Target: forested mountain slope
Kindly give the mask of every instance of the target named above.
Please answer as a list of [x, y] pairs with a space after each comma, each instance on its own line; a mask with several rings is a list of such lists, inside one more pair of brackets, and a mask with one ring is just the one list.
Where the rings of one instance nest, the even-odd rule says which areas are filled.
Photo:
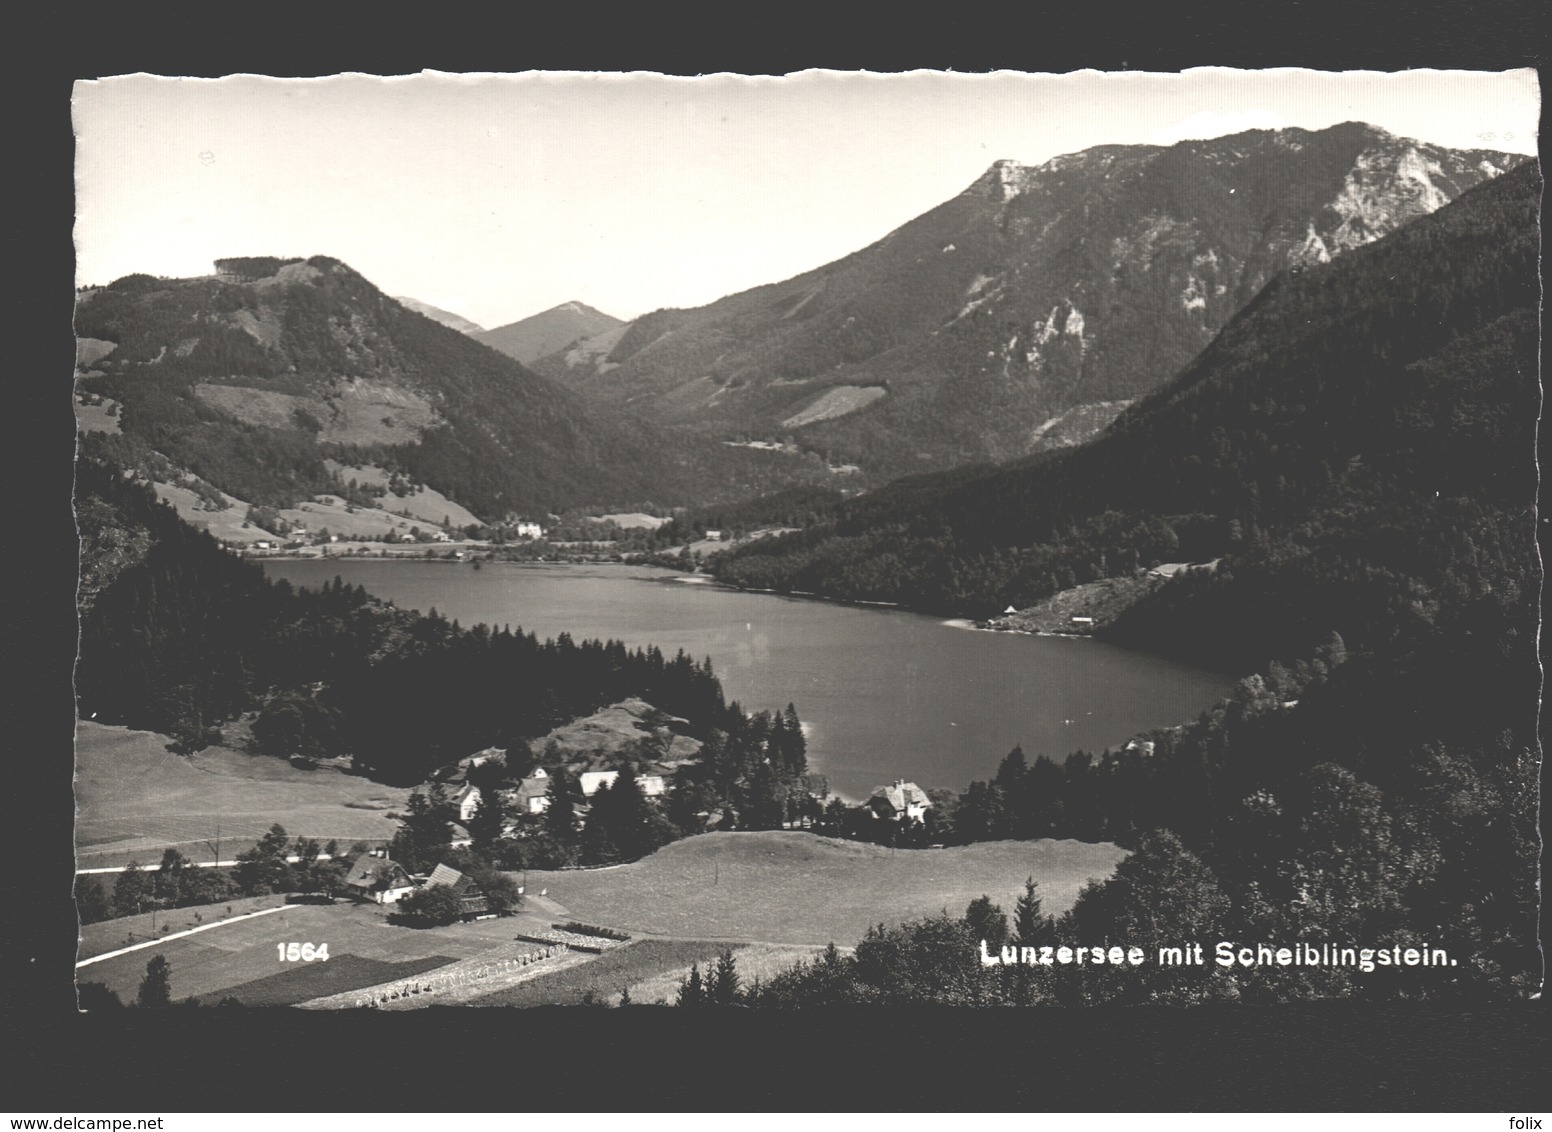
[[591, 504], [629, 506], [747, 493], [766, 487], [771, 455], [681, 440], [670, 442], [649, 427], [583, 401], [500, 353], [399, 304], [343, 263], [322, 256], [303, 261], [262, 258], [221, 260], [214, 276], [175, 280], [133, 275], [79, 295], [76, 333], [100, 344], [81, 387], [119, 402], [125, 463], [141, 448], [158, 452], [221, 490], [260, 506], [288, 506], [320, 492], [345, 493], [323, 461], [380, 465], [414, 482], [429, 484], [486, 521]]

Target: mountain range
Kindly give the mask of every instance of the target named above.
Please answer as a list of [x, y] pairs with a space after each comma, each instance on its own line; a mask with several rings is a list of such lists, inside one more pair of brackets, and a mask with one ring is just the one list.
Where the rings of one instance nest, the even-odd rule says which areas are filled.
[[[377, 467], [388, 482], [424, 485], [479, 519], [589, 507], [624, 510], [726, 502], [786, 488], [872, 489], [901, 474], [1025, 456], [1084, 442], [1179, 371], [1282, 270], [1311, 271], [1425, 214], [1523, 159], [1496, 151], [1448, 151], [1354, 123], [1319, 131], [1259, 131], [1168, 146], [1103, 146], [1029, 167], [999, 160], [962, 193], [866, 248], [820, 269], [691, 310], [661, 310], [627, 323], [573, 302], [492, 331], [453, 330], [475, 325], [413, 299], [393, 300], [337, 259], [222, 259], [213, 275], [176, 281], [137, 274], [80, 294], [77, 315], [83, 394], [109, 404], [121, 461], [146, 469], [162, 461], [243, 503], [284, 508], [321, 493], [348, 495], [339, 467]], [[529, 368], [514, 357], [556, 347]]]
[[856, 253], [807, 273], [687, 310], [659, 310], [542, 358], [534, 367], [603, 403], [657, 423], [687, 426], [726, 441], [784, 441], [880, 477], [986, 459], [1007, 459], [1083, 441], [1178, 371], [1279, 271], [1320, 264], [1386, 234], [1525, 159], [1520, 155], [1484, 150], [1453, 150], [1396, 137], [1368, 125], [1349, 123], [1322, 130], [1262, 130], [1168, 146], [1111, 144], [1030, 166], [999, 160], [963, 192]]
[[772, 458], [715, 445], [675, 442], [536, 375], [514, 360], [393, 300], [344, 263], [320, 255], [307, 260], [260, 257], [219, 260], [212, 275], [183, 280], [134, 275], [79, 293], [76, 316], [83, 393], [114, 404], [118, 422], [107, 441], [119, 462], [153, 473], [168, 461], [218, 490], [254, 505], [284, 507], [319, 494], [347, 495], [337, 465], [379, 467], [404, 482], [429, 485], [485, 521], [600, 503], [666, 506], [719, 489], [733, 495], [771, 486], [763, 477]]
[[470, 320], [414, 298], [406, 296], [394, 296], [395, 301], [415, 312], [424, 315], [445, 326], [470, 336], [477, 336], [485, 332], [483, 327]]
[[477, 339], [526, 365], [568, 347], [583, 339], [604, 335], [624, 325], [622, 321], [579, 302], [570, 301], [529, 317], [490, 330], [473, 333]]

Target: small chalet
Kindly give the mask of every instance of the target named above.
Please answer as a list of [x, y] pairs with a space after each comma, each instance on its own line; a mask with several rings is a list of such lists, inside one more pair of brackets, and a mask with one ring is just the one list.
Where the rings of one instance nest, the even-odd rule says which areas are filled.
[[519, 538], [538, 539], [543, 537], [544, 532], [540, 523], [523, 521], [516, 524], [516, 533]]
[[667, 786], [663, 775], [643, 775], [638, 778], [638, 783], [642, 794], [646, 797], [661, 797], [667, 793]]
[[546, 810], [550, 802], [549, 793], [550, 778], [544, 768], [537, 768], [532, 775], [522, 779], [519, 786], [508, 794], [508, 798], [521, 813], [538, 814]]
[[723, 533], [720, 529], [712, 530], [710, 529], [705, 532], [705, 537], [707, 541], [722, 541], [723, 537]]
[[458, 821], [466, 825], [474, 815], [481, 801], [481, 792], [478, 786], [465, 783], [450, 800], [458, 815]]
[[472, 878], [445, 864], [438, 864], [427, 880], [428, 887], [440, 884], [451, 888], [459, 898], [461, 917], [468, 919], [491, 914], [486, 896]]
[[872, 792], [867, 805], [873, 817], [880, 820], [901, 821], [923, 821], [927, 811], [932, 805], [925, 792], [915, 783], [897, 780], [892, 784], [879, 787]]
[[401, 865], [387, 858], [383, 849], [361, 854], [350, 863], [344, 883], [350, 893], [360, 900], [383, 904], [394, 903], [415, 889], [415, 882]]

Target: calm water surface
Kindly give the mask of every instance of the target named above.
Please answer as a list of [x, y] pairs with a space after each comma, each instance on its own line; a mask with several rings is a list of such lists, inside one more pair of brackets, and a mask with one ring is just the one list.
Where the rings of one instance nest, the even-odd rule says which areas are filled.
[[543, 639], [567, 631], [576, 639], [618, 639], [633, 647], [655, 644], [670, 657], [681, 648], [699, 660], [709, 656], [727, 695], [751, 711], [782, 708], [791, 701], [808, 727], [810, 768], [828, 776], [833, 791], [854, 800], [896, 777], [961, 790], [973, 779], [989, 777], [1012, 745], [1020, 743], [1029, 758], [1116, 746], [1138, 730], [1187, 722], [1228, 692], [1231, 677], [1091, 640], [974, 631], [929, 615], [730, 590], [650, 567], [499, 564], [345, 560], [274, 560], [263, 563], [268, 575], [313, 588], [340, 577], [404, 608], [438, 612], [467, 626], [482, 623], [534, 632]]

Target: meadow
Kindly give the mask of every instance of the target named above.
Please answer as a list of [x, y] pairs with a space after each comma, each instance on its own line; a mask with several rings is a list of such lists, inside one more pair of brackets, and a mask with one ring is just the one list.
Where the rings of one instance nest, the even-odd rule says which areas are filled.
[[1037, 879], [1046, 913], [1059, 914], [1072, 906], [1083, 884], [1108, 877], [1127, 852], [1112, 844], [1057, 840], [988, 842], [942, 849], [896, 850], [872, 844], [817, 837], [803, 832], [711, 833], [673, 843], [642, 861], [601, 870], [528, 871], [529, 891], [545, 890], [577, 919], [635, 932], [686, 939], [853, 946], [870, 927], [947, 911], [961, 915], [971, 900], [987, 894], [1010, 914], [1028, 876]]
[[[257, 1000], [251, 1004], [293, 1002], [373, 985], [478, 955], [511, 942], [519, 931], [532, 931], [540, 922], [527, 917], [484, 920], [423, 930], [389, 924], [385, 908], [370, 904], [343, 903], [333, 906], [291, 905], [276, 913], [234, 923], [78, 968], [77, 982], [101, 982], [127, 1002], [134, 998], [151, 956], [161, 954], [169, 961], [174, 1002], [192, 996], [210, 1004], [231, 993], [248, 1003], [244, 989]], [[275, 944], [293, 942], [329, 945], [329, 960], [281, 961]], [[111, 930], [121, 921], [91, 927]]]
[[342, 851], [354, 841], [390, 839], [399, 824], [386, 816], [404, 805], [408, 793], [330, 768], [303, 770], [277, 759], [217, 746], [183, 757], [167, 751], [165, 735], [81, 720], [76, 735], [77, 868], [123, 865], [131, 860], [154, 866], [167, 846], [175, 846], [193, 861], [213, 861], [219, 834], [221, 859], [232, 860], [277, 822], [292, 835], [339, 841]]

